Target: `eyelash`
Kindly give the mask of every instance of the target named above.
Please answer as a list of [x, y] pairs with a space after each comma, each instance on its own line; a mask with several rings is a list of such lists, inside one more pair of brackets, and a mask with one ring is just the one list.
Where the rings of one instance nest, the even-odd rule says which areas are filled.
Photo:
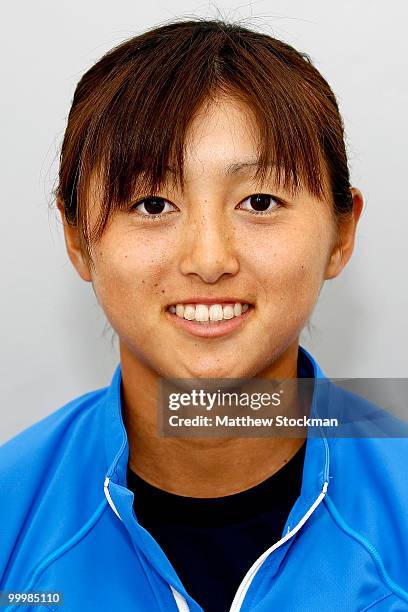
[[[278, 198], [270, 194], [260, 193], [255, 193], [248, 196], [242, 200], [239, 204], [241, 204], [246, 201], [255, 196], [265, 196], [270, 198], [275, 201], [276, 206], [272, 210], [268, 212], [264, 211], [259, 211], [247, 210], [250, 214], [258, 216], [268, 216], [272, 215], [275, 210], [284, 206], [284, 202]], [[149, 196], [140, 200], [131, 206], [130, 211], [131, 213], [138, 206], [149, 200], [155, 200], [153, 199], [161, 200], [166, 203], [170, 203], [164, 198], [160, 197]], [[165, 215], [170, 213], [161, 212], [156, 214], [138, 214], [144, 221], [151, 221], [156, 219], [161, 218]], [[173, 204], [170, 205], [174, 206]]]

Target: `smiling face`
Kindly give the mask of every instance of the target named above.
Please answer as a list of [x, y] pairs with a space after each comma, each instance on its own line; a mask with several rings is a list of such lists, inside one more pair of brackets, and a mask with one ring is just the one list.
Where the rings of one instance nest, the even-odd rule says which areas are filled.
[[[255, 167], [251, 164], [257, 159], [257, 132], [254, 120], [247, 107], [236, 99], [223, 97], [202, 108], [190, 125], [186, 142], [184, 193], [171, 180], [154, 198], [146, 199], [150, 194], [135, 194], [134, 203], [127, 211], [115, 211], [101, 239], [92, 250], [94, 268], [90, 269], [74, 249], [66, 227], [66, 238], [71, 259], [84, 280], [91, 281], [98, 300], [119, 339], [122, 360], [131, 361], [164, 377], [246, 377], [276, 374], [276, 363], [291, 351], [294, 355], [300, 333], [312, 312], [324, 280], [339, 274], [352, 251], [341, 261], [336, 245], [336, 233], [329, 188], [326, 200], [318, 200], [303, 189], [294, 194], [284, 190], [276, 183], [273, 170], [262, 184], [253, 178]], [[205, 297], [223, 306], [234, 301], [251, 304], [247, 312], [228, 323], [184, 323], [168, 310], [170, 305], [203, 302]], [[89, 206], [91, 224], [98, 211], [98, 194], [95, 180], [91, 185]], [[219, 325], [222, 332], [211, 332]]]

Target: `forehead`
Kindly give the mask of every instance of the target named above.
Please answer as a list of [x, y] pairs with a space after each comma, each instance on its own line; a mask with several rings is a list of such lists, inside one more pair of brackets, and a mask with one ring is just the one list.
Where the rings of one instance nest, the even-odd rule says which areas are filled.
[[[260, 143], [260, 136], [258, 127], [252, 111], [245, 103], [235, 98], [223, 96], [206, 101], [192, 119], [186, 134], [185, 145], [185, 162], [186, 168], [200, 163], [205, 164], [207, 168], [213, 168], [221, 171], [224, 176], [234, 176], [254, 169], [257, 163]], [[171, 165], [168, 170], [174, 174], [175, 170]]]
[[[208, 175], [227, 182], [243, 180], [253, 177], [260, 166], [260, 155], [261, 135], [255, 116], [250, 107], [244, 102], [234, 97], [225, 95], [206, 101], [192, 119], [186, 134], [184, 152], [184, 170], [186, 182], [199, 178], [204, 172]], [[169, 163], [166, 167], [166, 178], [171, 185], [177, 176], [177, 168]], [[266, 164], [268, 177], [276, 167], [272, 158]]]

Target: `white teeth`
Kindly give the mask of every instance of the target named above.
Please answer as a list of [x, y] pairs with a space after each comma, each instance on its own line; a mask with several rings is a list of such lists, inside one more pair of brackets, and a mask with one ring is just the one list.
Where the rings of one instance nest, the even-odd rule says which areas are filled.
[[223, 307], [223, 318], [226, 319], [230, 319], [234, 317], [234, 311], [233, 306], [227, 305]]
[[183, 319], [184, 316], [184, 305], [180, 304], [177, 304], [176, 307], [176, 315]]
[[195, 320], [201, 323], [215, 322], [232, 319], [236, 316], [239, 316], [248, 310], [250, 304], [237, 302], [236, 303], [224, 305], [218, 304], [213, 304], [209, 306], [206, 304], [177, 304], [169, 307], [169, 311], [181, 318], [189, 320]]
[[221, 305], [218, 304], [214, 304], [210, 306], [209, 311], [209, 317], [211, 321], [219, 321], [223, 319], [223, 309]]
[[195, 308], [195, 320], [199, 322], [208, 322], [209, 318], [209, 310], [207, 306], [205, 305], [198, 304]]
[[189, 304], [185, 306], [184, 311], [184, 318], [188, 320], [194, 320], [195, 318], [195, 306]]

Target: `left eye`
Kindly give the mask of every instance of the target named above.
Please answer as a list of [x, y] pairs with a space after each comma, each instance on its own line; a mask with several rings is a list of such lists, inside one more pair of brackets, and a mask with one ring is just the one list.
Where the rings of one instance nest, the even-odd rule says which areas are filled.
[[253, 214], [262, 214], [266, 215], [273, 211], [281, 205], [280, 201], [272, 196], [267, 194], [253, 194], [241, 202], [239, 206]]
[[131, 211], [136, 210], [140, 211], [141, 216], [153, 218], [161, 215], [170, 211], [165, 207], [168, 206], [175, 208], [172, 204], [163, 198], [159, 197], [147, 197], [132, 206]]

